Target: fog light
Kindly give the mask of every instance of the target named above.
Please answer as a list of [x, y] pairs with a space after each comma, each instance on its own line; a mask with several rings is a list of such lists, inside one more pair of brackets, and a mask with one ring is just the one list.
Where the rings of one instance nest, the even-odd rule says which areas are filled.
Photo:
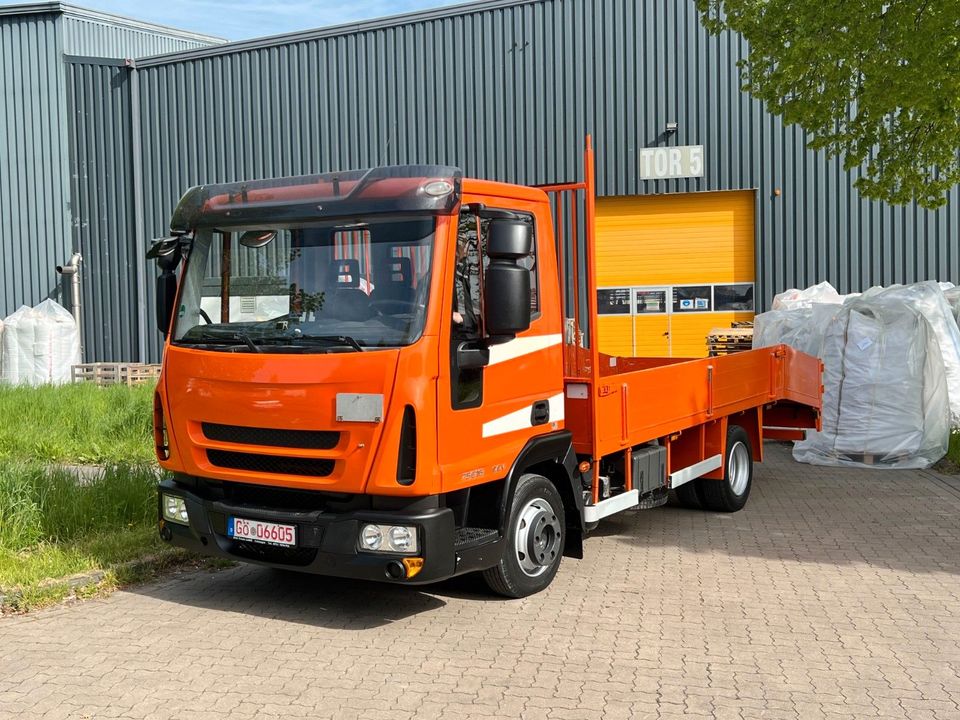
[[362, 528], [361, 535], [361, 546], [365, 549], [373, 551], [381, 550], [383, 538], [383, 533], [380, 527], [376, 525], [366, 525]]
[[162, 499], [163, 516], [167, 521], [185, 525], [189, 525], [189, 519], [186, 507], [185, 500], [181, 497], [165, 494], [163, 494]]
[[376, 552], [397, 553], [416, 553], [418, 549], [417, 528], [413, 526], [397, 526], [368, 524], [361, 527], [359, 539], [359, 545], [361, 550]]

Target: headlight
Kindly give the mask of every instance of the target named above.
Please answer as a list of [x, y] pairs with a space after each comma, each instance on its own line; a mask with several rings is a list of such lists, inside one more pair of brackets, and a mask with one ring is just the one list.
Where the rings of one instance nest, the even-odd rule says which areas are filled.
[[363, 527], [361, 534], [361, 546], [365, 549], [375, 551], [380, 550], [383, 539], [383, 534], [379, 526], [375, 525], [367, 525]]
[[395, 526], [390, 528], [389, 535], [389, 543], [395, 550], [403, 552], [409, 551], [414, 543], [414, 534], [409, 527], [401, 526]]
[[360, 549], [367, 551], [401, 553], [414, 553], [418, 552], [417, 528], [413, 526], [396, 526], [368, 524], [361, 527], [359, 541]]
[[163, 515], [164, 519], [176, 523], [185, 525], [189, 525], [189, 519], [184, 499], [178, 496], [163, 494], [162, 499]]

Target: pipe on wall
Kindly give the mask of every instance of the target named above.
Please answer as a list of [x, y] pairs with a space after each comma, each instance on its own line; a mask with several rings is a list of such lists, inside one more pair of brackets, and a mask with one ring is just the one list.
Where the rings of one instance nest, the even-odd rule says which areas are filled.
[[57, 273], [69, 277], [71, 286], [71, 310], [77, 326], [78, 334], [81, 340], [80, 354], [81, 356], [80, 361], [83, 362], [83, 339], [81, 313], [81, 292], [80, 265], [82, 261], [82, 257], [80, 253], [73, 253], [69, 261], [64, 265], [60, 265], [56, 266]]

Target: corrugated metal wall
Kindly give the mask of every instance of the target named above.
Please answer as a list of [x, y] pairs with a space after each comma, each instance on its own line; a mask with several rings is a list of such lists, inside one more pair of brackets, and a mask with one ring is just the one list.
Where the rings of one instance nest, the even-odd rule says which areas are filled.
[[[129, 137], [121, 143], [121, 128], [128, 127], [132, 113], [129, 99], [117, 101], [126, 74], [116, 69], [105, 75], [81, 77], [65, 71], [64, 54], [83, 53], [99, 56], [131, 57], [208, 45], [191, 34], [179, 39], [174, 31], [153, 34], [138, 23], [111, 22], [95, 13], [74, 9], [65, 15], [60, 12], [14, 13], [0, 15], [0, 290], [0, 319], [23, 304], [32, 305], [49, 296], [69, 305], [54, 266], [65, 261], [82, 240], [84, 253], [85, 341], [92, 359], [130, 359], [136, 351], [139, 327], [130, 323], [130, 307], [136, 304], [136, 294], [129, 295], [129, 274], [141, 266], [129, 257], [131, 189], [126, 171], [131, 162]], [[72, 111], [89, 114], [92, 125], [84, 130], [95, 134], [96, 139], [86, 138], [79, 149], [73, 143]], [[86, 255], [96, 244], [86, 240], [98, 240], [101, 247], [90, 256]]]
[[[778, 290], [828, 279], [844, 292], [869, 286], [931, 278], [960, 281], [960, 196], [954, 188], [948, 208], [933, 213], [861, 200], [839, 162], [805, 150], [803, 132], [787, 128], [740, 91], [736, 63], [746, 48], [738, 36], [709, 37], [700, 26], [692, 0], [539, 0], [509, 3], [497, 0], [468, 11], [431, 11], [399, 23], [383, 21], [303, 34], [268, 45], [249, 43], [139, 62], [139, 106], [142, 125], [145, 236], [161, 235], [180, 192], [192, 184], [408, 162], [460, 164], [468, 174], [529, 184], [580, 178], [583, 137], [589, 131], [596, 137], [599, 192], [608, 195], [757, 188], [758, 300], [765, 306]], [[704, 144], [707, 172], [702, 179], [648, 182], [638, 180], [638, 150], [659, 144]], [[149, 331], [149, 352], [156, 358], [159, 338]], [[662, 135], [668, 120], [679, 123], [675, 136]]]
[[49, 296], [56, 296], [59, 288], [53, 266], [67, 259], [70, 244], [67, 134], [66, 119], [61, 111], [65, 85], [58, 16], [54, 14], [38, 14], [27, 16], [0, 16], [0, 177], [0, 319], [22, 304], [34, 304]]
[[140, 57], [169, 53], [207, 46], [211, 42], [198, 39], [191, 39], [173, 32], [167, 33], [154, 29], [98, 18], [89, 14], [81, 15], [74, 15], [69, 12], [63, 16], [63, 32], [64, 52], [69, 55], [80, 55], [111, 58]]
[[137, 268], [143, 256], [136, 257], [133, 194], [133, 168], [130, 75], [126, 67], [75, 61], [69, 64], [67, 96], [71, 111], [72, 191], [75, 207], [73, 215], [74, 245], [83, 255], [82, 280], [82, 314], [85, 355], [88, 360], [109, 361], [130, 360], [135, 357], [139, 338]]

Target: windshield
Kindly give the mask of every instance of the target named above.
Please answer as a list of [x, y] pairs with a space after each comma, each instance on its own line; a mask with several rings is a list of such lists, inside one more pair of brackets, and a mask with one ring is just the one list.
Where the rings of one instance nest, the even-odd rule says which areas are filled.
[[173, 343], [212, 349], [257, 352], [354, 352], [376, 347], [393, 347], [411, 344], [420, 337], [426, 317], [436, 222], [434, 216], [362, 221], [338, 221], [306, 227], [249, 227], [230, 232], [198, 231], [186, 266]]

